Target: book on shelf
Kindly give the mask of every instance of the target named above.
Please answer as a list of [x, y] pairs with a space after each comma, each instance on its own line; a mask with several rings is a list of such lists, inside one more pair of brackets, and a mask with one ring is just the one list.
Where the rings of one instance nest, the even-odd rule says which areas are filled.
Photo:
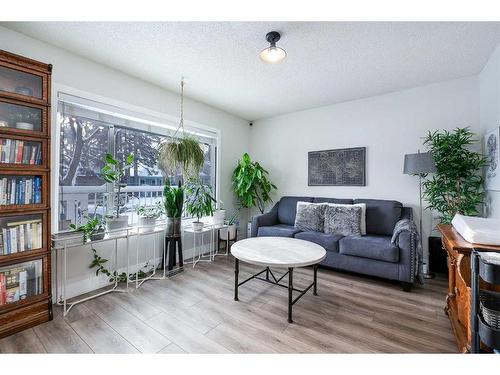
[[21, 177], [17, 176], [13, 177], [4, 177], [0, 177], [0, 205], [12, 205], [35, 204], [41, 203], [42, 185], [42, 179], [40, 176], [28, 177]]
[[26, 266], [8, 269], [0, 272], [0, 306], [3, 305], [25, 299], [29, 296], [37, 295], [41, 293], [40, 286], [36, 272], [35, 265], [31, 264]]
[[0, 162], [3, 163], [22, 164], [33, 165], [40, 165], [42, 160], [41, 149], [41, 143], [32, 143], [20, 140], [6, 139], [0, 139]]
[[42, 235], [42, 219], [32, 219], [34, 220], [29, 220], [7, 223], [6, 227], [1, 228], [0, 235], [0, 255], [7, 255], [41, 248], [43, 246]]

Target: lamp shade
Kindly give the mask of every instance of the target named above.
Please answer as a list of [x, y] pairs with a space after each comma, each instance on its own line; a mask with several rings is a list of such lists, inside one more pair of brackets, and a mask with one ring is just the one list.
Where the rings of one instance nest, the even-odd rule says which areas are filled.
[[436, 167], [435, 162], [431, 153], [428, 152], [424, 153], [407, 154], [405, 155], [403, 173], [410, 175], [416, 175], [436, 172]]

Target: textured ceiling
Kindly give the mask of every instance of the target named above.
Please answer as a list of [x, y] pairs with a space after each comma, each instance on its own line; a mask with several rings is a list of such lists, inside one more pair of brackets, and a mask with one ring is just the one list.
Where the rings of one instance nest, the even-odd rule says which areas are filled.
[[[366, 97], [425, 84], [479, 73], [496, 45], [500, 42], [500, 23], [464, 23], [314, 22], [166, 22], [162, 23], [56, 22], [16, 22], [1, 25], [57, 46], [173, 91], [177, 91], [181, 75], [187, 78], [186, 93], [189, 97], [222, 109], [249, 120]], [[279, 44], [289, 54], [283, 63], [275, 65], [264, 64], [257, 55], [266, 45], [265, 34], [273, 29], [283, 33]]]

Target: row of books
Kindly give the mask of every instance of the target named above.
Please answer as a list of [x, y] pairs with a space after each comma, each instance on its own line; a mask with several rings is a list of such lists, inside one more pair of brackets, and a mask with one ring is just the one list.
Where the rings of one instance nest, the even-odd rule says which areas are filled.
[[40, 218], [35, 220], [29, 220], [17, 222], [11, 222], [7, 223], [7, 227], [2, 228], [0, 232], [0, 255], [7, 255], [41, 248], [43, 246], [42, 239], [42, 223]]
[[6, 177], [0, 178], [0, 205], [27, 204], [38, 204], [42, 202], [42, 179], [40, 176], [30, 177], [17, 177]]
[[37, 276], [36, 263], [32, 263], [27, 265], [9, 269], [4, 271], [0, 271], [0, 306], [11, 303], [16, 302], [41, 293], [42, 291], [42, 287], [39, 276]]
[[41, 164], [41, 144], [39, 143], [28, 142], [20, 140], [0, 139], [0, 162], [4, 163], [27, 164], [32, 164], [37, 165]]

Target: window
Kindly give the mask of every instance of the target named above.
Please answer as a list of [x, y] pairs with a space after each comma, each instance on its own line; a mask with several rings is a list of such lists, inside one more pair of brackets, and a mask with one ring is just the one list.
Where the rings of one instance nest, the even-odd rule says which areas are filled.
[[[123, 214], [128, 215], [130, 224], [137, 221], [135, 210], [139, 205], [151, 206], [162, 199], [164, 178], [157, 166], [158, 154], [158, 145], [172, 135], [176, 126], [162, 124], [156, 120], [154, 124], [148, 119], [141, 119], [137, 114], [133, 117], [118, 109], [89, 101], [64, 95], [65, 100], [60, 100], [58, 104], [58, 117], [60, 140], [59, 194], [58, 221], [59, 230], [67, 230], [71, 223], [80, 224], [85, 222], [84, 216], [102, 216], [111, 211], [107, 199], [112, 193], [112, 186], [104, 181], [100, 176], [100, 171], [104, 164], [103, 160], [106, 153], [110, 153], [122, 163], [131, 152], [135, 157], [133, 165], [126, 172], [123, 181], [128, 185], [123, 191], [127, 193], [127, 200]], [[202, 181], [211, 186], [215, 193], [216, 169], [216, 134], [197, 130], [196, 134], [205, 151], [205, 164], [200, 174]], [[170, 184], [176, 184], [182, 176], [170, 177]]]

